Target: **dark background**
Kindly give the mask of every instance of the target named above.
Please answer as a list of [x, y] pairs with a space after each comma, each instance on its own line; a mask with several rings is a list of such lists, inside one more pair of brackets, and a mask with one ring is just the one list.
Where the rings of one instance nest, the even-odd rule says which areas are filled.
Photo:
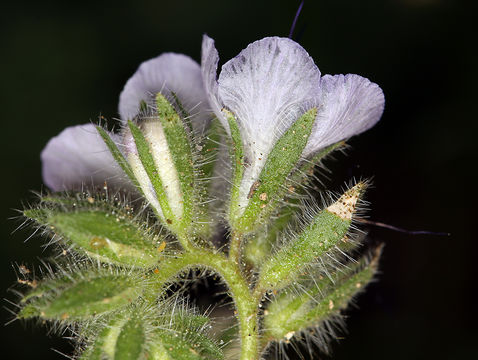
[[[369, 132], [352, 140], [349, 155], [330, 165], [334, 172], [330, 187], [337, 190], [351, 176], [374, 177], [374, 187], [369, 193], [371, 219], [407, 228], [451, 232], [449, 237], [408, 235], [377, 228], [369, 229], [371, 239], [386, 242], [380, 279], [357, 301], [360, 309], [349, 312], [348, 333], [334, 348], [334, 359], [478, 359], [476, 243], [475, 228], [476, 186], [477, 82], [476, 35], [473, 31], [476, 11], [462, 1], [430, 0], [306, 1], [296, 32], [300, 42], [313, 57], [323, 73], [358, 73], [381, 85], [386, 97], [386, 108], [381, 122]], [[39, 154], [49, 139], [65, 127], [95, 120], [101, 114], [108, 118], [116, 117], [118, 96], [125, 82], [141, 62], [165, 51], [184, 52], [199, 61], [202, 34], [206, 32], [215, 39], [222, 61], [231, 58], [249, 43], [268, 35], [287, 36], [299, 1], [118, 1], [48, 1], [28, 2], [16, 1], [14, 5], [2, 5], [0, 13], [0, 71], [2, 196], [1, 201], [1, 297], [14, 298], [6, 289], [17, 280], [11, 263], [37, 264], [42, 251], [40, 238], [24, 243], [30, 231], [12, 232], [19, 223], [14, 210], [34, 199], [30, 191], [42, 189]], [[16, 322], [1, 328], [2, 357], [20, 359], [62, 359], [51, 348], [69, 352], [63, 341], [46, 335], [46, 329], [30, 323]], [[5, 309], [0, 317], [5, 324], [12, 317]]]

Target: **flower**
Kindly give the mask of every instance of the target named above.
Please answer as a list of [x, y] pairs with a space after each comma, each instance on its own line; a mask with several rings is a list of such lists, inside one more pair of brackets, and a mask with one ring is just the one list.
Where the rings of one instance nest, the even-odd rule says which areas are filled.
[[268, 155], [279, 138], [300, 116], [313, 107], [318, 108], [315, 122], [302, 156], [305, 158], [332, 144], [358, 134], [372, 127], [381, 117], [384, 107], [384, 95], [379, 86], [360, 76], [352, 74], [345, 75], [323, 76], [308, 53], [297, 43], [287, 38], [268, 37], [250, 44], [235, 57], [224, 64], [217, 77], [218, 53], [212, 39], [205, 35], [203, 39], [201, 68], [208, 98], [214, 112], [225, 128], [229, 131], [228, 121], [221, 109], [226, 108], [235, 115], [242, 138], [247, 166], [239, 188], [239, 205], [243, 210], [247, 205], [249, 192], [257, 181], [266, 161]]
[[[318, 111], [313, 126], [302, 154], [303, 159], [309, 157], [328, 146], [369, 129], [380, 119], [384, 106], [383, 92], [377, 85], [358, 75], [322, 75], [309, 54], [297, 43], [287, 38], [269, 37], [252, 43], [237, 56], [224, 64], [218, 77], [217, 70], [219, 58], [212, 39], [205, 35], [203, 39], [201, 66], [185, 55], [170, 53], [163, 54], [142, 64], [126, 84], [120, 96], [119, 113], [123, 124], [140, 114], [142, 103], [154, 106], [155, 97], [159, 92], [173, 104], [178, 99], [182, 107], [191, 115], [193, 131], [203, 133], [213, 112], [226, 130], [231, 133], [223, 108], [232, 112], [236, 119], [244, 149], [244, 172], [239, 184], [233, 184], [239, 188], [238, 195], [239, 215], [247, 206], [252, 188], [257, 185], [260, 174], [274, 145], [299, 117], [314, 107]], [[45, 184], [54, 191], [77, 188], [84, 184], [102, 185], [104, 181], [114, 185], [124, 186], [130, 183], [91, 124], [68, 128], [49, 142], [41, 154]], [[162, 131], [146, 120], [140, 124], [151, 145], [154, 159], [161, 182], [166, 180], [167, 196], [178, 217], [181, 217], [182, 206], [177, 173], [168, 152], [169, 148]], [[130, 163], [148, 201], [161, 213], [149, 176], [144, 172], [129, 131], [126, 126], [122, 136], [110, 134]]]
[[[116, 163], [98, 132], [93, 124], [87, 124], [67, 128], [57, 136], [51, 139], [41, 153], [43, 179], [46, 185], [53, 191], [80, 189], [83, 184], [90, 185], [103, 185], [105, 181], [110, 185], [121, 187], [131, 187], [131, 183]], [[119, 107], [119, 112], [122, 124], [139, 114], [142, 100], [148, 104], [153, 105], [155, 94], [160, 92], [173, 102], [173, 96], [177, 96], [183, 106], [193, 118], [191, 122], [196, 132], [202, 132], [206, 126], [209, 118], [208, 103], [202, 81], [200, 66], [188, 56], [172, 53], [165, 53], [157, 57], [142, 63], [134, 74], [127, 82], [120, 96]], [[127, 145], [122, 137], [116, 134], [109, 134], [122, 150], [127, 150]]]

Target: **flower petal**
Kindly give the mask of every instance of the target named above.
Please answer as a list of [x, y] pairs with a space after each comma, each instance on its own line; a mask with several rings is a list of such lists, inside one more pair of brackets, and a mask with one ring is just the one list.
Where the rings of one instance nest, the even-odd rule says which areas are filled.
[[170, 92], [175, 93], [188, 113], [196, 119], [192, 124], [200, 122], [204, 126], [206, 119], [210, 117], [206, 110], [209, 106], [203, 84], [200, 67], [196, 62], [186, 55], [173, 53], [165, 53], [157, 57], [144, 62], [139, 67], [135, 73], [127, 82], [120, 96], [119, 109], [120, 116], [123, 121], [134, 118], [139, 112], [141, 100], [151, 104], [157, 92], [161, 92], [169, 101], [174, 102]]
[[307, 52], [297, 43], [287, 38], [269, 37], [252, 43], [237, 56], [224, 65], [218, 79], [218, 96], [224, 106], [234, 113], [238, 122], [243, 142], [246, 168], [239, 189], [239, 205], [242, 210], [246, 207], [250, 190], [258, 178], [267, 159], [269, 153], [278, 139], [295, 121], [315, 104], [319, 93], [320, 72]]
[[319, 112], [313, 129], [303, 155], [308, 156], [327, 146], [361, 133], [367, 130], [376, 124], [382, 115], [384, 108], [384, 94], [378, 85], [361, 76], [353, 74], [344, 75], [326, 75], [321, 78], [321, 93], [319, 103]]
[[219, 97], [224, 105], [233, 112], [238, 120], [245, 146], [250, 146], [266, 155], [280, 135], [312, 105], [318, 94], [320, 72], [307, 52], [297, 43], [287, 38], [269, 37], [252, 43], [237, 56], [226, 63], [223, 67], [218, 81], [219, 85], [218, 91]]
[[121, 169], [116, 163], [101, 137], [93, 124], [88, 124], [65, 128], [59, 135], [50, 140], [44, 149], [41, 154], [42, 166], [42, 173], [45, 184], [54, 191], [80, 189], [83, 184], [88, 185], [103, 185], [106, 180], [109, 185], [122, 186], [131, 186], [129, 182]]
[[229, 134], [230, 132], [228, 123], [221, 111], [222, 105], [218, 97], [217, 68], [219, 60], [219, 56], [214, 44], [214, 40], [206, 35], [204, 35], [202, 43], [201, 60], [201, 69], [204, 85], [211, 109], [227, 131]]

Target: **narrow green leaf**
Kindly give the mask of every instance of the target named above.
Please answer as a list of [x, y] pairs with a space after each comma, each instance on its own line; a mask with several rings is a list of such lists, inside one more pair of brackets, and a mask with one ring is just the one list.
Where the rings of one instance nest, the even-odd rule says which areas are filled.
[[357, 264], [348, 264], [348, 267], [332, 275], [333, 281], [327, 277], [315, 280], [314, 285], [309, 287], [300, 294], [293, 290], [288, 292], [284, 291], [269, 304], [264, 319], [264, 326], [266, 330], [264, 334], [265, 341], [273, 341], [288, 340], [296, 334], [310, 327], [319, 325], [323, 321], [334, 315], [338, 315], [350, 303], [351, 299], [364, 289], [373, 278], [376, 272], [380, 252], [378, 251], [371, 261], [363, 259]]
[[317, 112], [317, 108], [313, 108], [300, 117], [284, 134], [277, 142], [269, 154], [257, 182], [253, 184], [249, 193], [250, 198], [247, 207], [241, 215], [239, 219], [233, 219], [233, 228], [242, 232], [251, 232], [261, 223], [264, 218], [268, 217], [277, 206], [278, 200], [282, 199], [287, 178], [298, 164], [311, 132]]
[[304, 270], [306, 266], [325, 254], [336, 246], [344, 237], [347, 233], [351, 223], [352, 214], [355, 210], [356, 204], [364, 188], [364, 183], [359, 183], [344, 194], [339, 200], [317, 214], [310, 225], [297, 236], [297, 237], [281, 248], [269, 259], [262, 266], [258, 284], [258, 288], [264, 290], [282, 288], [295, 280], [300, 273]]
[[[140, 284], [135, 276], [106, 273], [103, 269], [97, 274], [92, 273], [79, 277], [74, 278], [73, 274], [69, 281], [64, 281], [64, 288], [56, 288], [59, 279], [45, 280], [45, 284], [40, 284], [44, 289], [51, 288], [51, 291], [37, 292], [34, 297], [27, 294], [27, 304], [19, 311], [18, 318], [29, 318], [35, 316], [39, 316], [45, 319], [71, 321], [83, 319], [96, 315], [112, 311], [130, 303], [138, 297], [141, 291]], [[53, 284], [46, 284], [49, 282], [53, 282]]]
[[28, 217], [33, 219], [50, 231], [59, 236], [76, 251], [103, 262], [127, 266], [140, 267], [150, 267], [155, 265], [163, 255], [164, 246], [165, 242], [143, 230], [132, 218], [117, 211], [107, 211], [101, 208], [81, 209], [69, 211], [63, 208], [44, 208], [27, 210], [23, 213]]

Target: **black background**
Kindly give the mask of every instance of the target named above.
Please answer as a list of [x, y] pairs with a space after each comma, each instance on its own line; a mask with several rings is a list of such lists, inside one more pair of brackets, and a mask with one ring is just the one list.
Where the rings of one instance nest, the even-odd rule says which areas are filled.
[[[450, 237], [406, 235], [382, 229], [369, 229], [372, 240], [386, 243], [379, 280], [358, 301], [359, 310], [349, 311], [348, 333], [334, 348], [333, 359], [469, 359], [478, 357], [476, 256], [477, 240], [474, 232], [476, 193], [477, 75], [476, 36], [473, 32], [476, 10], [462, 1], [430, 0], [306, 1], [296, 32], [300, 42], [316, 61], [322, 73], [358, 73], [381, 85], [386, 97], [386, 108], [381, 122], [372, 130], [350, 141], [352, 148], [348, 155], [329, 165], [333, 172], [330, 188], [337, 189], [352, 176], [373, 177], [374, 187], [369, 193], [371, 219], [407, 228], [450, 232]], [[11, 234], [18, 224], [14, 210], [34, 199], [30, 191], [42, 189], [39, 154], [49, 139], [68, 126], [94, 121], [100, 113], [110, 119], [117, 116], [118, 96], [125, 82], [141, 62], [165, 51], [182, 52], [199, 60], [202, 33], [207, 33], [214, 38], [223, 62], [234, 56], [250, 42], [271, 35], [287, 36], [298, 2], [290, 0], [252, 1], [118, 1], [71, 2], [61, 1], [21, 2], [1, 6], [0, 27], [1, 180], [1, 297], [13, 299], [6, 289], [17, 280], [11, 263], [38, 264], [38, 257], [43, 257], [40, 238], [24, 243], [30, 231], [21, 230]], [[46, 329], [32, 323], [16, 322], [1, 328], [2, 358], [29, 359], [62, 359], [51, 348], [70, 351], [63, 341], [46, 335]], [[4, 309], [0, 318], [6, 323], [12, 316]]]

